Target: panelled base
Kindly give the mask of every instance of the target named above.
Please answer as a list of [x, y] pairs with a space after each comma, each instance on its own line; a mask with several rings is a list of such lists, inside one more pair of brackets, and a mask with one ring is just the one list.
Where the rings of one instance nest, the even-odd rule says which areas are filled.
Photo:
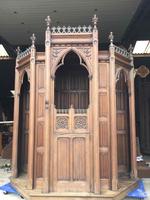
[[11, 182], [13, 185], [21, 195], [22, 196], [28, 200], [67, 200], [65, 199], [72, 200], [84, 200], [82, 199], [91, 200], [120, 200], [124, 198], [127, 194], [127, 193], [137, 187], [137, 181], [120, 181], [119, 184], [119, 190], [114, 192], [115, 191], [105, 190], [107, 191], [102, 191], [100, 195], [99, 195], [92, 193], [83, 193], [85, 192], [79, 193], [72, 193], [74, 192], [64, 193], [61, 192], [57, 193], [52, 192], [50, 193], [44, 193], [40, 190], [34, 189], [35, 190], [31, 190], [27, 189], [27, 182], [26, 180], [21, 178], [22, 179], [16, 178], [18, 179], [11, 179]]

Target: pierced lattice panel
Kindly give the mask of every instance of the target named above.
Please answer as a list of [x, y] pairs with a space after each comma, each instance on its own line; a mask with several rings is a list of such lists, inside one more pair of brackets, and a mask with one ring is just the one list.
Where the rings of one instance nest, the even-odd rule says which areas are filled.
[[57, 116], [56, 119], [56, 127], [57, 131], [59, 129], [69, 129], [69, 117], [65, 116]]
[[74, 119], [74, 129], [87, 129], [88, 128], [87, 121], [87, 116], [75, 116]]

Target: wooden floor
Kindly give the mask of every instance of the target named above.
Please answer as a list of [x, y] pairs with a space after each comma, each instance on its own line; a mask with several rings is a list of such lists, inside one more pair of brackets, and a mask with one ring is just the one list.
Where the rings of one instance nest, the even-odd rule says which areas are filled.
[[69, 200], [92, 200], [120, 200], [124, 198], [127, 194], [127, 193], [133, 189], [137, 186], [137, 182], [135, 181], [120, 181], [119, 184], [120, 189], [116, 192], [112, 191], [104, 191], [99, 195], [97, 195], [93, 193], [71, 193], [73, 192], [67, 193], [53, 193], [55, 192], [49, 193], [42, 193], [42, 191], [38, 190], [31, 190], [27, 189], [27, 182], [25, 177], [22, 177], [18, 179], [11, 179], [11, 181], [13, 185], [18, 191], [22, 196], [28, 200]]

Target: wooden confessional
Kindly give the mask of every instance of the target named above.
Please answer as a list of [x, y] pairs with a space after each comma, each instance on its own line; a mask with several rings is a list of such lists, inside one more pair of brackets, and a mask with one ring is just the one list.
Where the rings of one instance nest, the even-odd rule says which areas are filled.
[[[14, 115], [13, 153], [12, 168], [13, 174], [12, 182], [27, 198], [34, 199], [40, 196], [40, 199], [80, 199], [84, 198], [103, 199], [122, 198], [129, 190], [135, 186], [134, 178], [137, 176], [136, 163], [135, 115], [134, 106], [134, 79], [133, 60], [132, 53], [118, 47], [113, 44], [113, 33], [110, 34], [110, 45], [108, 51], [98, 51], [98, 43], [97, 16], [93, 17], [93, 26], [64, 27], [51, 27], [50, 17], [46, 18], [47, 28], [45, 34], [45, 52], [36, 52], [34, 33], [31, 38], [32, 42], [32, 46], [24, 52], [19, 52], [16, 61], [16, 69], [15, 92]], [[125, 190], [120, 190], [125, 186]], [[110, 195], [106, 192], [110, 190]]]

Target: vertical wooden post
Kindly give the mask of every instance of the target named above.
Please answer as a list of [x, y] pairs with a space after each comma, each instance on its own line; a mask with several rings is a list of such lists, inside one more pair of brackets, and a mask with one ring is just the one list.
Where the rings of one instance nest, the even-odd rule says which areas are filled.
[[112, 181], [112, 190], [117, 190], [118, 182], [118, 168], [117, 151], [117, 138], [116, 121], [116, 84], [115, 67], [115, 48], [113, 42], [113, 33], [111, 32], [109, 36], [110, 42], [109, 53], [110, 51], [110, 113], [111, 111], [110, 115], [111, 129], [110, 127], [111, 133], [111, 165], [112, 171], [111, 175]]
[[[15, 86], [14, 103], [14, 113], [13, 120], [14, 118], [13, 129], [13, 136], [12, 153], [12, 177], [16, 178], [18, 174], [18, 166], [17, 168], [18, 162], [17, 164], [18, 160], [17, 158], [18, 156], [18, 135], [19, 119], [19, 98], [20, 94], [19, 87], [19, 73], [17, 67], [18, 69], [18, 55], [16, 59], [15, 77]], [[19, 54], [20, 50], [18, 46], [18, 49], [17, 54]]]
[[35, 38], [36, 40], [34, 33], [31, 38], [32, 44], [31, 48], [30, 63], [30, 96], [29, 111], [30, 109], [29, 116], [29, 136], [28, 153], [28, 188], [31, 189], [33, 188], [34, 180], [33, 172], [34, 168], [34, 146], [35, 128], [35, 97], [36, 93], [35, 88], [36, 81], [35, 83], [36, 75], [35, 58], [36, 54], [35, 43]]
[[93, 76], [92, 97], [92, 103], [93, 121], [93, 147], [94, 169], [94, 193], [100, 193], [100, 167], [99, 150], [99, 125], [98, 100], [98, 35], [97, 24], [98, 18], [94, 14], [93, 21], [94, 26], [93, 31]]
[[45, 125], [44, 147], [44, 172], [43, 170], [44, 176], [44, 184], [43, 191], [46, 193], [50, 192], [49, 191], [49, 187], [50, 173], [50, 164], [49, 160], [50, 152], [50, 91], [51, 93], [50, 88], [50, 24], [51, 20], [49, 16], [47, 16], [46, 20], [45, 20], [47, 24], [47, 27], [45, 35], [45, 80], [46, 84], [45, 89]]
[[133, 178], [137, 178], [137, 170], [136, 153], [136, 132], [135, 115], [135, 98], [134, 83], [135, 79], [134, 81], [135, 75], [134, 69], [133, 56], [132, 51], [133, 49], [131, 45], [130, 44], [130, 49], [129, 47], [130, 52], [130, 56], [132, 69], [130, 71], [130, 90], [129, 99], [130, 121], [130, 133], [131, 137], [130, 135], [131, 147], [131, 177]]

